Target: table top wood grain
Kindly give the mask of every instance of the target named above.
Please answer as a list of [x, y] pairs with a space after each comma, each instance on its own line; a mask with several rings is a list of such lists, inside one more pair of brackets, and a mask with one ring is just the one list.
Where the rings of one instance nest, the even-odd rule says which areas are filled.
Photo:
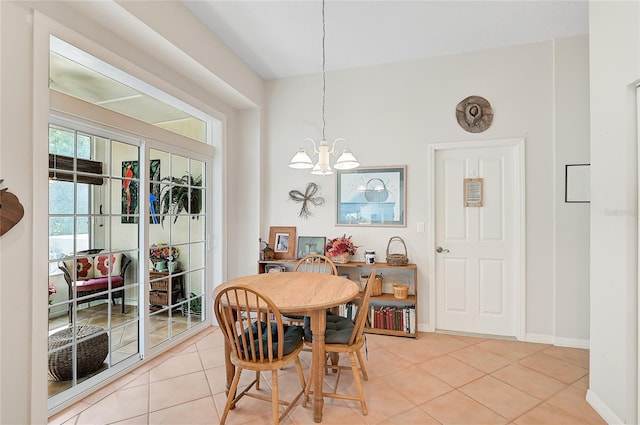
[[234, 285], [246, 285], [258, 289], [270, 298], [282, 313], [309, 313], [316, 310], [338, 306], [354, 299], [359, 292], [359, 286], [354, 282], [345, 278], [328, 274], [301, 272], [283, 272], [279, 273], [267, 273], [242, 277], [228, 281], [216, 288], [216, 294], [224, 288]]

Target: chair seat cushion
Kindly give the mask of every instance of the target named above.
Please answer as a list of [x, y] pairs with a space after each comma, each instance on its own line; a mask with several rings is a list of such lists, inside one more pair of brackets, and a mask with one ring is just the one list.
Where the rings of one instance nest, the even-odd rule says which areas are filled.
[[[94, 278], [75, 282], [76, 290], [78, 292], [91, 291], [102, 290], [106, 290], [109, 286], [109, 277], [103, 277], [101, 278]], [[121, 286], [123, 285], [123, 281], [122, 277], [118, 276], [111, 276], [111, 284], [112, 288]]]
[[[268, 335], [267, 326], [271, 326], [273, 349], [273, 357], [277, 358], [279, 345], [277, 341], [278, 332], [277, 331], [277, 323], [253, 322], [252, 327], [253, 334], [256, 338], [258, 334], [258, 326], [262, 327], [263, 353], [264, 357], [268, 357], [268, 346], [267, 342], [269, 334]], [[288, 326], [284, 325], [283, 351], [283, 355], [287, 355], [293, 352], [302, 340], [304, 331], [301, 326]], [[245, 329], [245, 336], [247, 340], [250, 334], [249, 329]], [[254, 340], [255, 347], [259, 347], [259, 339]]]
[[[325, 339], [325, 343], [330, 344], [348, 344], [356, 324], [352, 320], [338, 315], [328, 314], [326, 320]], [[311, 329], [309, 317], [306, 317], [304, 325], [304, 337], [307, 342], [312, 342], [313, 335]]]

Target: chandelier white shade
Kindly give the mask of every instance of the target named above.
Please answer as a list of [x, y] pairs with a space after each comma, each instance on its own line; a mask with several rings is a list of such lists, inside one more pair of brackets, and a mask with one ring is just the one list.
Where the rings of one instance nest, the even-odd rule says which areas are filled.
[[[339, 170], [353, 169], [360, 165], [355, 157], [346, 144], [346, 140], [342, 138], [336, 139], [330, 147], [327, 141], [323, 139], [317, 147], [313, 139], [306, 138], [302, 141], [307, 141], [311, 142], [313, 146], [312, 155], [318, 155], [318, 161], [314, 164], [310, 157], [302, 147], [291, 160], [289, 166], [296, 169], [311, 169], [311, 173], [315, 175], [329, 175], [333, 173], [330, 163], [330, 156], [339, 156], [333, 167]], [[339, 150], [336, 150], [336, 146], [340, 141], [345, 144], [341, 154]]]
[[[323, 81], [322, 94], [322, 139], [318, 146], [312, 138], [303, 138], [303, 142], [310, 141], [314, 147], [310, 155], [318, 155], [318, 159], [315, 165], [310, 157], [303, 148], [300, 148], [289, 163], [289, 167], [296, 169], [311, 169], [311, 174], [318, 175], [329, 175], [333, 174], [330, 163], [330, 157], [334, 156], [338, 157], [334, 165], [334, 169], [343, 170], [357, 168], [360, 164], [348, 147], [345, 139], [341, 138], [335, 139], [330, 147], [325, 137], [325, 131], [326, 123], [325, 119], [326, 91], [325, 60], [325, 1], [322, 1], [322, 77]], [[341, 154], [335, 147], [340, 142], [345, 144]]]

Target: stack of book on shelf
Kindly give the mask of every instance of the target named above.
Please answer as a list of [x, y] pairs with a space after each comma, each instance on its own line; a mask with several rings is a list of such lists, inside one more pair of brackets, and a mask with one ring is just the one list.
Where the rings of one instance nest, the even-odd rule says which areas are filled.
[[371, 328], [383, 329], [399, 331], [402, 331], [409, 334], [413, 334], [416, 332], [415, 325], [416, 320], [415, 313], [415, 306], [407, 306], [403, 307], [397, 306], [389, 306], [371, 305], [369, 317]]
[[349, 302], [349, 303], [341, 305], [339, 307], [338, 315], [349, 318], [349, 319], [354, 320], [357, 312], [358, 307], [357, 304], [356, 304]]

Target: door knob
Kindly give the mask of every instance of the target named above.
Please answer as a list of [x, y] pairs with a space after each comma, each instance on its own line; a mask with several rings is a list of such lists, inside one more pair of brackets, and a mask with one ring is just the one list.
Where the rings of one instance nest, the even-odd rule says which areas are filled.
[[441, 246], [437, 246], [436, 248], [436, 252], [439, 253], [448, 253], [451, 252], [447, 249], [442, 248]]

